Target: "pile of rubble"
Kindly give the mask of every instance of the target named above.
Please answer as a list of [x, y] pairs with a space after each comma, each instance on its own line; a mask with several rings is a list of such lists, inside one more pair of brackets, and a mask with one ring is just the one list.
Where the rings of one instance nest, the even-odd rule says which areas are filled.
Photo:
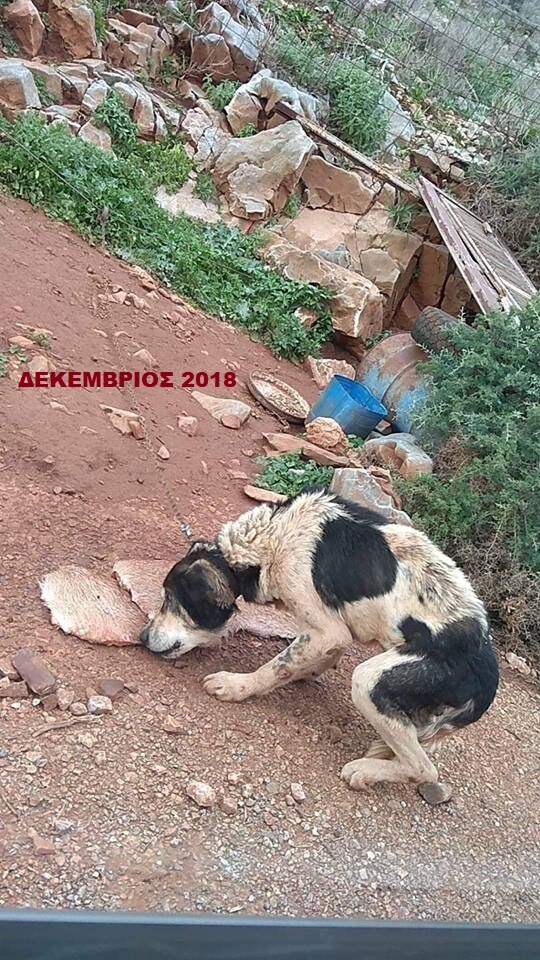
[[[37, 7], [29, 0], [17, 0], [3, 7], [3, 14], [30, 59], [0, 60], [0, 111], [11, 121], [20, 111], [39, 110], [50, 124], [62, 124], [70, 133], [110, 151], [111, 134], [93, 115], [112, 90], [122, 99], [142, 140], [163, 141], [170, 135], [182, 138], [195, 170], [177, 194], [158, 189], [155, 200], [173, 215], [181, 213], [213, 223], [220, 220], [247, 233], [257, 224], [272, 225], [262, 252], [269, 266], [291, 279], [318, 283], [331, 292], [330, 307], [335, 334], [354, 355], [361, 358], [369, 342], [391, 326], [408, 330], [422, 307], [438, 306], [453, 315], [470, 302], [470, 295], [428, 213], [419, 211], [407, 230], [397, 228], [392, 207], [400, 200], [394, 187], [360, 168], [350, 170], [339, 164], [336, 152], [315, 142], [301, 121], [324, 122], [329, 104], [261, 69], [267, 33], [257, 8], [244, 0], [212, 2], [194, 12], [194, 25], [186, 23], [174, 0], [166, 0], [159, 19], [144, 11], [126, 8], [106, 21], [103, 40], [97, 40], [94, 11], [87, 0], [48, 0], [46, 23], [72, 60], [54, 65], [35, 58], [38, 53], [47, 54], [48, 35]], [[455, 179], [462, 178], [466, 157], [444, 156], [439, 149], [412, 146], [411, 162], [438, 183], [442, 174]], [[242, 81], [224, 112], [215, 109], [196, 78]], [[396, 142], [410, 144], [415, 130], [391, 93], [385, 107], [393, 114], [392, 136]], [[184, 77], [171, 77], [161, 93], [145, 85], [144, 78], [159, 79], [166, 58], [180, 57], [187, 66]], [[212, 179], [220, 201], [216, 204], [196, 198], [196, 171], [205, 171]], [[282, 103], [300, 119], [289, 119], [277, 110]], [[288, 203], [296, 195], [298, 214], [291, 218]]]

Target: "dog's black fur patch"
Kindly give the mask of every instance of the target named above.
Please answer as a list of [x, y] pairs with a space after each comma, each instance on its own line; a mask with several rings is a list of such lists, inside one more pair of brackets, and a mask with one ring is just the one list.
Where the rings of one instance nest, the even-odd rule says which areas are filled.
[[260, 576], [261, 571], [260, 566], [250, 566], [242, 568], [233, 567], [234, 572], [239, 584], [240, 594], [247, 602], [255, 602], [258, 593]]
[[[236, 608], [235, 599], [240, 593], [239, 582], [232, 569], [216, 546], [199, 540], [192, 545], [186, 556], [173, 567], [166, 576], [164, 583], [165, 598], [164, 609], [179, 612], [182, 607], [198, 627], [209, 630], [221, 628], [227, 623]], [[197, 561], [201, 560], [212, 565], [223, 584], [225, 593], [229, 596], [230, 602], [224, 603], [216, 598], [203, 567]]]
[[396, 580], [398, 563], [379, 528], [387, 522], [383, 516], [373, 511], [334, 497], [335, 501], [347, 512], [348, 516], [327, 521], [321, 532], [321, 536], [314, 553], [312, 564], [312, 574], [314, 586], [324, 603], [336, 610], [345, 603], [381, 596], [393, 589]]
[[448, 625], [434, 635], [427, 624], [408, 616], [399, 626], [406, 643], [398, 649], [404, 654], [420, 655], [421, 660], [399, 664], [384, 672], [371, 691], [371, 699], [380, 712], [389, 716], [405, 716], [419, 726], [446, 707], [463, 708], [463, 713], [451, 720], [452, 726], [461, 727], [477, 721], [486, 711], [493, 701], [498, 687], [499, 673], [497, 661], [489, 635], [483, 624], [473, 618], [465, 618]]

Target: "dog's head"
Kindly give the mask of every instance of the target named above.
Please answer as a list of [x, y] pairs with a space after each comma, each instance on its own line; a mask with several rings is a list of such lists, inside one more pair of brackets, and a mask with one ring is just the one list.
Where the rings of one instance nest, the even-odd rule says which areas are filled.
[[227, 632], [230, 619], [237, 608], [235, 601], [240, 592], [236, 576], [216, 545], [198, 540], [191, 547], [186, 556], [171, 569], [164, 580], [162, 607], [141, 633], [141, 642], [151, 651], [174, 660], [193, 648], [213, 643]]

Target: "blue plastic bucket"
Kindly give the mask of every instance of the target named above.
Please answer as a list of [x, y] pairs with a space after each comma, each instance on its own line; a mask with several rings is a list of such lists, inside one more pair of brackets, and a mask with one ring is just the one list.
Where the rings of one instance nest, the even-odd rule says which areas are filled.
[[324, 417], [331, 418], [338, 422], [346, 434], [353, 434], [363, 438], [367, 437], [380, 421], [387, 416], [387, 410], [364, 385], [341, 375], [335, 375], [326, 387], [312, 407], [305, 422], [309, 422], [318, 417]]

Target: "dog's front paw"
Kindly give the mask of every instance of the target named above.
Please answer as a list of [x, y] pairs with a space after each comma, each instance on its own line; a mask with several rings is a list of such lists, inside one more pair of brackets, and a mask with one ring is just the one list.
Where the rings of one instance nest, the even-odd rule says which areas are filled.
[[250, 694], [249, 686], [245, 679], [247, 675], [222, 671], [208, 676], [204, 679], [203, 684], [205, 691], [210, 695], [224, 701], [241, 701], [247, 698]]
[[[349, 786], [352, 790], [368, 790], [370, 785], [365, 773], [366, 763], [365, 759], [360, 759], [351, 761], [344, 766], [341, 771], [341, 777]], [[368, 760], [367, 766], [370, 765]]]

